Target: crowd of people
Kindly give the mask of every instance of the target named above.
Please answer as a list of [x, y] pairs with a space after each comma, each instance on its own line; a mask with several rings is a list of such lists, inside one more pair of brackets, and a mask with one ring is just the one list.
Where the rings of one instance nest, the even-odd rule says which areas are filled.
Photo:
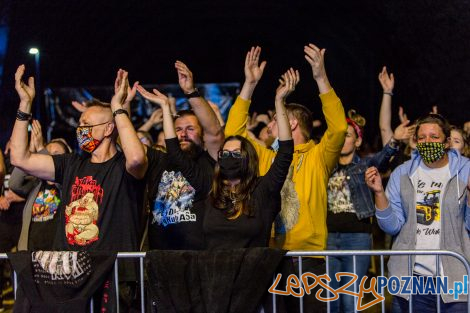
[[[109, 104], [96, 100], [72, 105], [82, 113], [75, 134], [82, 153], [74, 153], [68, 143], [60, 137], [44, 143], [40, 121], [32, 120], [32, 104], [36, 94], [33, 77], [23, 80], [25, 66], [19, 66], [15, 75], [15, 87], [20, 100], [11, 139], [0, 156], [0, 177], [4, 190], [0, 198], [0, 252], [49, 250], [76, 251], [210, 250], [267, 247], [299, 251], [348, 250], [372, 250], [372, 234], [376, 221], [382, 231], [392, 236], [392, 249], [444, 249], [458, 252], [470, 259], [470, 144], [470, 121], [462, 128], [451, 125], [436, 109], [415, 121], [410, 121], [400, 107], [400, 124], [392, 129], [392, 102], [395, 79], [384, 66], [378, 78], [383, 90], [379, 121], [382, 149], [373, 155], [363, 155], [360, 150], [363, 143], [366, 120], [355, 110], [346, 111], [328, 79], [324, 61], [325, 50], [309, 43], [303, 50], [319, 92], [312, 85], [312, 94], [319, 93], [326, 130], [318, 134], [320, 122], [306, 105], [287, 102], [288, 98], [300, 81], [300, 73], [291, 67], [281, 76], [274, 97], [274, 110], [264, 114], [249, 114], [252, 96], [264, 72], [266, 61], [261, 61], [261, 47], [253, 47], [247, 52], [244, 68], [245, 80], [225, 122], [215, 104], [207, 102], [195, 86], [193, 74], [182, 61], [175, 61], [179, 84], [192, 109], [176, 112], [174, 99], [155, 89], [148, 91], [138, 83], [130, 85], [127, 72], [121, 69], [117, 72], [114, 94]], [[354, 272], [360, 277], [367, 276], [371, 257], [358, 256], [355, 263], [349, 255], [329, 258], [328, 272], [323, 256], [302, 258], [302, 271], [320, 275], [328, 273], [335, 289], [345, 285], [348, 281], [336, 281], [333, 276], [340, 272]], [[451, 284], [462, 279], [466, 269], [456, 260], [444, 256], [437, 267], [435, 256], [417, 256], [412, 258], [413, 275], [429, 278], [447, 275]], [[130, 118], [132, 101], [137, 93], [158, 107], [143, 125], [133, 125]], [[467, 306], [467, 297], [463, 295], [456, 300], [447, 294], [440, 297], [443, 312], [463, 312]], [[415, 312], [436, 311], [436, 296], [420, 295], [413, 298]], [[407, 256], [393, 256], [388, 263], [389, 275], [407, 276]], [[278, 268], [284, 287], [289, 274], [298, 274], [298, 258], [285, 258]], [[341, 295], [340, 299], [330, 303], [331, 312], [354, 312], [354, 296]], [[325, 312], [326, 304], [315, 297], [318, 286], [303, 301], [304, 312]], [[299, 312], [299, 299], [292, 296], [278, 297], [278, 312]], [[408, 295], [399, 295], [394, 298], [394, 310], [405, 313], [408, 308]], [[161, 132], [155, 137], [150, 132], [157, 125], [161, 125]], [[132, 278], [132, 265], [124, 271]]]

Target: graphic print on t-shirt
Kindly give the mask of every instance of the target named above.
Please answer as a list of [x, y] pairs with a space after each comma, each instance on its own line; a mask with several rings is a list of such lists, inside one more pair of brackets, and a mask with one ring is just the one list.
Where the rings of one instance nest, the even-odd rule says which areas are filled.
[[99, 214], [99, 208], [98, 204], [101, 204], [104, 193], [103, 189], [92, 176], [88, 176], [80, 178], [76, 177], [71, 192], [71, 202], [66, 207], [65, 213], [66, 221], [66, 225], [65, 225], [67, 240], [70, 245], [78, 245], [82, 246], [90, 244], [99, 239], [99, 229], [97, 225], [96, 226]]
[[442, 182], [430, 182], [430, 186], [426, 189], [426, 182], [418, 179], [417, 186], [417, 201], [416, 205], [417, 223], [424, 225], [431, 225], [435, 221], [440, 221], [440, 198], [442, 185]]
[[335, 214], [340, 213], [355, 213], [351, 197], [349, 186], [347, 183], [347, 179], [346, 174], [344, 170], [339, 170], [330, 177], [328, 184], [328, 210]]
[[190, 210], [192, 206], [195, 194], [195, 190], [180, 172], [169, 171], [164, 171], [160, 182], [152, 214], [153, 214], [153, 218], [152, 223], [165, 227], [171, 224], [176, 224], [184, 222], [192, 222], [196, 221], [196, 214], [193, 214]]
[[54, 218], [58, 207], [60, 203], [60, 200], [58, 196], [58, 190], [53, 187], [48, 187], [41, 189], [38, 193], [32, 208], [32, 222], [43, 222], [48, 221]]
[[92, 273], [92, 263], [88, 252], [84, 251], [37, 251], [32, 253], [32, 258], [34, 277], [35, 282], [39, 284], [64, 286], [71, 287], [76, 287], [81, 285]]

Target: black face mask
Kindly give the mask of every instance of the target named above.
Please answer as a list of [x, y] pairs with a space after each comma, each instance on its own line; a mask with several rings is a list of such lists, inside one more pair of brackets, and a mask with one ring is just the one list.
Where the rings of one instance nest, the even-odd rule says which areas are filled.
[[231, 156], [229, 157], [223, 158], [219, 158], [218, 162], [220, 168], [220, 172], [223, 177], [227, 179], [233, 179], [240, 178], [241, 176], [242, 158], [235, 158]]

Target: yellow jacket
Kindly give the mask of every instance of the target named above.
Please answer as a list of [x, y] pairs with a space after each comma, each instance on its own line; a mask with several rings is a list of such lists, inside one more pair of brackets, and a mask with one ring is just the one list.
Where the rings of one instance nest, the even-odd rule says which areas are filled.
[[[322, 250], [326, 249], [327, 233], [326, 221], [327, 213], [327, 184], [331, 173], [338, 161], [347, 129], [347, 125], [343, 105], [332, 88], [329, 92], [320, 95], [323, 111], [327, 124], [327, 129], [319, 144], [315, 144], [312, 140], [295, 146], [291, 170], [281, 193], [282, 197], [282, 210], [275, 223], [274, 237], [271, 242], [271, 246], [288, 250]], [[249, 137], [246, 128], [249, 107], [251, 102], [238, 97], [230, 110], [225, 130], [225, 136], [240, 135], [249, 139], [254, 146], [259, 156], [259, 163], [260, 175], [265, 175], [271, 165], [275, 155], [274, 151], [260, 145]]]

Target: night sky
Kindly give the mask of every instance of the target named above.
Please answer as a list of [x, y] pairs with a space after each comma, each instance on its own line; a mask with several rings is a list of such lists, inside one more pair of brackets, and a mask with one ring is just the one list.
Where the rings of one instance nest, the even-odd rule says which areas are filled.
[[131, 81], [138, 80], [144, 83], [178, 83], [173, 64], [176, 59], [184, 61], [193, 72], [196, 82], [243, 82], [243, 67], [246, 51], [253, 45], [260, 45], [263, 49], [262, 56], [268, 63], [264, 76], [253, 98], [253, 109], [262, 112], [272, 107], [278, 77], [290, 66], [299, 69], [301, 76], [300, 85], [288, 100], [308, 105], [320, 117], [320, 103], [308, 63], [304, 59], [303, 46], [310, 42], [326, 49], [326, 67], [331, 83], [342, 100], [346, 109], [354, 108], [368, 119], [366, 130], [370, 139], [378, 133], [378, 114], [382, 90], [376, 77], [384, 64], [396, 75], [394, 112], [398, 112], [398, 105], [404, 105], [411, 119], [431, 110], [432, 105], [438, 105], [439, 111], [456, 124], [470, 119], [469, 107], [470, 97], [470, 1], [405, 0], [385, 1], [346, 1], [342, 0], [276, 1], [141, 1], [137, 3], [114, 1], [24, 1], [3, 0], [2, 19], [9, 27], [9, 38], [0, 101], [1, 145], [10, 134], [18, 100], [13, 88], [13, 76], [17, 66], [22, 63], [26, 64], [29, 74], [34, 74], [34, 62], [28, 51], [29, 47], [36, 46], [41, 50], [41, 85], [53, 87], [104, 86], [113, 84], [116, 71], [121, 66], [129, 71]]

